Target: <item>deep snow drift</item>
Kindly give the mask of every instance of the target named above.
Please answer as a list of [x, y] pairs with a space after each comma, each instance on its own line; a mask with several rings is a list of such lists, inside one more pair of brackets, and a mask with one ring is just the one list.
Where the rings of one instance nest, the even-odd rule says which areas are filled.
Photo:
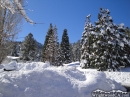
[[[91, 97], [92, 90], [93, 91], [97, 89], [101, 89], [105, 91], [109, 91], [113, 89], [125, 91], [127, 90], [119, 84], [115, 81], [108, 78], [104, 72], [100, 72], [93, 70], [83, 70], [78, 67], [79, 62], [68, 64], [63, 65], [65, 66], [59, 67], [54, 67], [49, 65], [49, 63], [36, 62], [26, 63], [17, 63], [17, 65], [14, 61], [14, 64], [16, 64], [16, 70], [14, 71], [3, 71], [1, 68], [0, 73], [0, 97]], [[13, 64], [13, 61], [12, 63], [9, 64]]]

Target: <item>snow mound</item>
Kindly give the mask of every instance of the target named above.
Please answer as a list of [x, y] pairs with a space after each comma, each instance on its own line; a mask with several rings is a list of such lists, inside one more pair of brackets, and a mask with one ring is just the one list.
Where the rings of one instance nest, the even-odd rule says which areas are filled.
[[108, 78], [109, 78], [116, 81], [117, 82], [122, 84], [127, 83], [129, 83], [130, 85], [130, 73], [126, 72], [105, 72], [107, 77]]
[[94, 70], [83, 70], [77, 69], [77, 65], [80, 63], [72, 63], [64, 66], [58, 67], [49, 66], [51, 65], [48, 63], [36, 62], [33, 62], [29, 63], [15, 63], [17, 67], [17, 70], [15, 71], [6, 72], [6, 71], [1, 73], [0, 76], [0, 97], [91, 97], [91, 94], [93, 90], [100, 89], [106, 91], [111, 91], [109, 90], [115, 89], [119, 90], [126, 91], [120, 84], [106, 77], [106, 74], [103, 72], [98, 72]]
[[17, 62], [15, 61], [13, 61], [8, 64], [4, 66], [4, 69], [9, 70], [16, 70], [17, 66]]

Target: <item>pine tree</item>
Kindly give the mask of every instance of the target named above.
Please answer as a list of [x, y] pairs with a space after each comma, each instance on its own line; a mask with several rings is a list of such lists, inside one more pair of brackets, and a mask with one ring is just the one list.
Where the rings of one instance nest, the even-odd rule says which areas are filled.
[[47, 33], [44, 43], [42, 51], [42, 60], [43, 62], [48, 61], [50, 60], [46, 58], [48, 57], [47, 54], [47, 49], [48, 51], [47, 44], [49, 43], [49, 39], [52, 33], [53, 28], [51, 23]]
[[53, 64], [51, 65], [60, 66], [62, 65], [61, 55], [59, 54], [61, 54], [60, 51], [60, 46], [58, 41], [58, 37], [57, 28], [55, 24], [53, 31], [54, 31], [54, 49], [53, 60]]
[[61, 50], [62, 62], [65, 63], [70, 63], [71, 62], [70, 57], [70, 46], [69, 39], [67, 31], [67, 29], [64, 29], [64, 31], [62, 37], [61, 46]]
[[124, 34], [125, 30], [124, 28], [124, 24], [117, 25], [113, 23], [113, 20], [111, 16], [110, 17], [110, 12], [108, 9], [104, 9], [100, 8], [100, 12], [98, 15], [98, 20], [99, 21], [95, 22], [95, 28], [89, 21], [89, 19], [90, 15], [87, 16], [87, 23], [85, 27], [85, 30], [83, 34], [81, 42], [82, 46], [81, 51], [81, 67], [84, 68], [90, 67], [99, 68], [99, 70], [111, 70], [116, 71], [114, 70], [119, 70], [119, 66], [122, 65], [126, 66], [126, 65], [130, 63], [130, 59], [129, 52], [128, 48], [130, 47], [129, 42], [130, 39], [129, 39], [127, 35]]
[[[95, 35], [96, 37], [96, 32], [92, 31], [94, 30], [94, 28], [90, 20], [91, 15], [89, 14], [86, 18], [85, 29], [84, 27], [85, 32], [84, 30], [81, 41], [81, 57], [80, 62], [81, 62], [80, 66], [83, 68], [88, 68], [92, 65], [90, 64], [93, 64], [92, 58], [94, 57], [92, 54], [92, 50], [96, 47], [94, 43], [92, 42], [96, 39]], [[92, 48], [93, 46], [94, 44], [94, 48]]]
[[47, 46], [46, 51], [46, 57], [47, 61], [49, 61], [51, 65], [53, 65], [54, 59], [53, 55], [54, 57], [54, 33], [52, 25], [51, 28], [49, 30], [49, 37], [48, 42], [46, 46]]
[[28, 37], [27, 35], [22, 43], [21, 47], [22, 59], [27, 61], [31, 61], [29, 60], [33, 61], [35, 57], [36, 43], [35, 39], [34, 39], [32, 34], [30, 33], [29, 32]]
[[[123, 61], [122, 57], [123, 57], [125, 53], [124, 52], [122, 46], [124, 45], [123, 41], [123, 37], [124, 37], [126, 36], [120, 37], [123, 35], [119, 32], [123, 30], [124, 29], [119, 29], [121, 28], [117, 26], [117, 25], [113, 23], [113, 20], [111, 16], [110, 15], [110, 11], [108, 9], [104, 9], [100, 8], [100, 13], [98, 15], [98, 22], [96, 22], [96, 31], [99, 32], [98, 38], [99, 40], [95, 43], [98, 44], [98, 50], [96, 54], [98, 56], [98, 60], [96, 60], [96, 62], [99, 68], [99, 70], [104, 70], [111, 69], [115, 71], [115, 70], [119, 70], [119, 66], [122, 64], [124, 64], [124, 65], [126, 64], [122, 63]], [[121, 53], [122, 51], [122, 55]]]
[[45, 42], [43, 48], [43, 61], [46, 62], [44, 61], [49, 61], [51, 65], [53, 65], [57, 66], [58, 62], [57, 64], [58, 60], [57, 62], [58, 50], [58, 40], [57, 29], [55, 25], [53, 29], [52, 24], [50, 24], [50, 27], [47, 34]]

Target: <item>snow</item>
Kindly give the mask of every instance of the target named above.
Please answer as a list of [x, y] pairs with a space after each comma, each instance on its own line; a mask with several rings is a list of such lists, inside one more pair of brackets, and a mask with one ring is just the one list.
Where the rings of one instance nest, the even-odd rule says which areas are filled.
[[124, 43], [122, 42], [120, 42], [120, 46], [123, 47], [124, 47]]
[[109, 17], [109, 20], [112, 20], [112, 17]]
[[93, 31], [90, 33], [97, 36], [98, 34], [99, 33]]
[[93, 44], [93, 48], [96, 48], [97, 46], [94, 42]]
[[124, 23], [122, 23], [118, 25], [120, 26], [118, 27], [122, 27], [123, 28], [124, 27]]
[[56, 67], [50, 66], [49, 62], [44, 63], [40, 62], [37, 62], [21, 63], [12, 62], [6, 65], [15, 65], [17, 70], [8, 72], [6, 71], [0, 72], [0, 97], [91, 97], [91, 94], [93, 90], [100, 89], [106, 91], [110, 91], [114, 89], [119, 90], [125, 91], [127, 90], [123, 87], [122, 87], [120, 83], [116, 83], [119, 82], [130, 82], [130, 73], [126, 74], [125, 72], [100, 72], [94, 69], [81, 69], [79, 66], [80, 62], [73, 62], [69, 64], [64, 64], [64, 66], [58, 67]]
[[120, 38], [120, 35], [118, 33], [114, 35], [117, 36], [115, 37]]
[[110, 41], [108, 41], [108, 44], [112, 44], [112, 42]]
[[7, 58], [14, 59], [19, 59], [19, 57], [9, 56], [7, 56]]
[[91, 17], [91, 14], [90, 14], [86, 17], [89, 18]]
[[16, 70], [17, 64], [17, 62], [15, 61], [13, 61], [8, 64], [4, 66], [4, 69], [7, 70]]
[[105, 32], [102, 28], [101, 30], [101, 33], [104, 34], [105, 34]]

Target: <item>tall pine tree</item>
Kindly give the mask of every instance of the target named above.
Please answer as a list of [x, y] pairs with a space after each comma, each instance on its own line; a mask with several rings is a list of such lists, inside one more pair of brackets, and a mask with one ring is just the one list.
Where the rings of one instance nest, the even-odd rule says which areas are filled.
[[67, 29], [64, 29], [64, 31], [62, 37], [61, 46], [61, 50], [62, 62], [65, 63], [70, 63], [71, 62], [70, 57], [70, 52], [71, 54], [70, 50], [70, 46], [69, 39], [67, 31]]
[[42, 54], [43, 62], [48, 61], [49, 61], [51, 65], [58, 66], [62, 64], [58, 62], [60, 61], [61, 63], [60, 58], [60, 50], [58, 40], [57, 28], [55, 25], [53, 29], [52, 25], [51, 23], [47, 33], [45, 41], [43, 48]]
[[[96, 39], [96, 32], [92, 31], [94, 30], [94, 26], [92, 24], [90, 20], [91, 15], [90, 14], [86, 17], [86, 21], [83, 34], [82, 33], [81, 46], [81, 57], [80, 62], [81, 60], [80, 66], [83, 68], [87, 68], [91, 67], [94, 63], [93, 64], [92, 58], [94, 58], [94, 56], [92, 54], [93, 49], [97, 47], [96, 46], [94, 43], [94, 42]], [[93, 47], [94, 44], [94, 48]]]
[[[47, 46], [49, 38], [49, 34], [51, 33], [47, 32], [47, 34], [45, 38], [44, 45], [43, 43], [42, 56], [42, 61], [45, 62], [46, 60], [46, 54]], [[50, 24], [50, 28], [48, 29], [49, 32], [49, 29], [51, 29], [52, 25], [53, 24]]]
[[53, 60], [53, 64], [51, 65], [60, 66], [62, 65], [61, 55], [59, 54], [61, 54], [60, 51], [60, 46], [58, 40], [58, 36], [56, 24], [53, 29], [54, 33], [54, 49]]

